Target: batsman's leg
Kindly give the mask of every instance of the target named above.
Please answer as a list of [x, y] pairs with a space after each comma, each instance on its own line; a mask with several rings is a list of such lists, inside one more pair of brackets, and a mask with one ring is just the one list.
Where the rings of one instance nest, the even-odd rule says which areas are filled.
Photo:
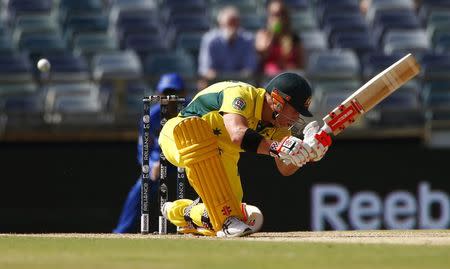
[[221, 230], [225, 220], [232, 216], [242, 219], [242, 213], [240, 209], [240, 202], [234, 194], [231, 187], [224, 167], [220, 159], [217, 140], [207, 122], [198, 117], [189, 117], [178, 123], [173, 130], [173, 136], [181, 158], [185, 165], [188, 179], [191, 185], [199, 195], [205, 204], [208, 213], [214, 230], [217, 231]]

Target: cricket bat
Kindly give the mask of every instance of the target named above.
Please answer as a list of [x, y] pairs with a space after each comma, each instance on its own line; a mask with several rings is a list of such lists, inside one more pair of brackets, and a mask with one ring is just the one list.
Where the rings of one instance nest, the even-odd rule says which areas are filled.
[[420, 67], [413, 55], [408, 54], [374, 77], [358, 89], [339, 105], [323, 118], [324, 124], [320, 131], [315, 137], [324, 145], [331, 145], [331, 140], [328, 134], [337, 135], [361, 116], [369, 111], [375, 106], [419, 73]]

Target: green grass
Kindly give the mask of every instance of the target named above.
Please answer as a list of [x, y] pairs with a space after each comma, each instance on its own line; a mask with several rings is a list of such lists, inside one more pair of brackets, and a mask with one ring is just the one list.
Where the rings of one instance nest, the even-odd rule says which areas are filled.
[[184, 269], [217, 268], [231, 269], [240, 268], [252, 269], [267, 268], [324, 268], [328, 269], [395, 268], [415, 269], [450, 268], [450, 246], [426, 246], [366, 244], [303, 243], [299, 242], [273, 242], [230, 240], [171, 239], [88, 238], [15, 237], [0, 236], [0, 268], [10, 269], [23, 268], [43, 268], [47, 269], [82, 268], [108, 269], [121, 268], [155, 268], [162, 269], [171, 268]]

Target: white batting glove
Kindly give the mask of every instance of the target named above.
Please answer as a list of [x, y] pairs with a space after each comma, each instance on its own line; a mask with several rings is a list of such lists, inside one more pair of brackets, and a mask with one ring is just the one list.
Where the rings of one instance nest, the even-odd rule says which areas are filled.
[[284, 138], [281, 142], [274, 142], [271, 147], [270, 152], [272, 156], [277, 157], [281, 160], [287, 165], [291, 163], [299, 167], [303, 166], [309, 159], [309, 154], [308, 150], [304, 146], [304, 144], [302, 140], [293, 136], [289, 136]]
[[[304, 147], [309, 148], [310, 156], [310, 161], [316, 162], [322, 159], [327, 151], [331, 143], [331, 139], [329, 135], [320, 130], [320, 127], [317, 121], [313, 121], [306, 125], [303, 131], [304, 137], [304, 142], [307, 146]], [[329, 140], [329, 144], [325, 143], [325, 145], [318, 140], [315, 134], [319, 134], [326, 136]]]

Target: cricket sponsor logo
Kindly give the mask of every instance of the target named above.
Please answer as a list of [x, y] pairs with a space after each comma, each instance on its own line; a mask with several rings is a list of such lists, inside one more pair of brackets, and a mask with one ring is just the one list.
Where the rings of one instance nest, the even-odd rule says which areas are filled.
[[148, 198], [149, 184], [147, 183], [143, 183], [142, 186], [141, 195], [142, 193], [142, 199], [141, 201], [142, 205], [142, 209], [144, 212], [148, 212], [149, 208]]
[[223, 215], [227, 216], [231, 216], [230, 215], [232, 211], [230, 207], [226, 205], [226, 206], [223, 207], [222, 210]]
[[384, 197], [377, 193], [369, 190], [356, 192], [351, 194], [345, 186], [338, 184], [317, 184], [312, 187], [311, 194], [311, 229], [315, 231], [330, 230], [345, 230], [354, 229], [358, 230], [387, 229], [448, 229], [450, 226], [450, 196], [446, 192], [439, 190], [433, 190], [429, 182], [421, 182], [418, 186], [416, 194], [405, 190], [397, 190], [389, 193]]
[[236, 97], [233, 101], [232, 103], [232, 107], [237, 110], [241, 110], [241, 111], [245, 109], [246, 105], [246, 103], [244, 99], [240, 97]]
[[328, 124], [332, 130], [334, 130], [340, 127], [345, 123], [352, 119], [356, 112], [352, 106], [349, 106], [340, 114], [335, 118], [331, 120]]
[[142, 150], [143, 156], [143, 161], [148, 161], [149, 159], [149, 147], [150, 139], [149, 134], [148, 132], [144, 132], [143, 137], [143, 152]]

